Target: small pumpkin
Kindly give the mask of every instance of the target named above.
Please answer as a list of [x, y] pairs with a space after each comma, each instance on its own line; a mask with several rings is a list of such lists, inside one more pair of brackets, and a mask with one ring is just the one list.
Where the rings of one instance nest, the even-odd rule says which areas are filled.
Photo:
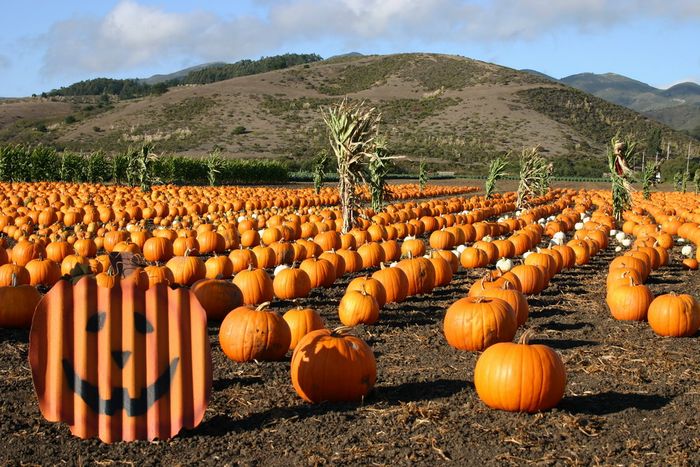
[[512, 340], [517, 330], [517, 316], [509, 304], [502, 299], [487, 297], [465, 297], [453, 303], [447, 310], [443, 323], [443, 330], [448, 344], [460, 350], [473, 351], [481, 351], [498, 342], [504, 342]]
[[274, 295], [280, 299], [290, 299], [303, 298], [308, 296], [311, 290], [311, 281], [308, 274], [303, 270], [298, 268], [293, 265], [291, 268], [282, 269], [275, 277], [273, 281], [273, 287]]
[[30, 328], [36, 307], [42, 298], [36, 288], [30, 285], [22, 284], [18, 284], [15, 275], [14, 280], [9, 286], [0, 286], [0, 328]]
[[405, 273], [402, 269], [395, 267], [393, 268], [387, 267], [382, 262], [380, 270], [376, 271], [372, 274], [372, 278], [377, 280], [384, 286], [387, 303], [398, 303], [404, 301], [407, 295], [408, 289], [408, 279]]
[[190, 286], [197, 281], [206, 277], [206, 267], [203, 261], [198, 256], [175, 256], [166, 263], [166, 267], [171, 270], [174, 279], [174, 283], [185, 286]]
[[435, 270], [433, 264], [427, 259], [422, 257], [416, 258], [412, 258], [409, 254], [409, 258], [403, 260], [398, 263], [397, 267], [403, 270], [408, 280], [408, 285], [407, 296], [411, 296], [430, 293], [435, 286]]
[[234, 283], [223, 280], [206, 278], [194, 283], [190, 289], [195, 295], [206, 312], [207, 319], [219, 321], [225, 318], [228, 313], [234, 309], [240, 307], [243, 303], [243, 296], [241, 291]]
[[606, 302], [614, 318], [620, 320], [628, 320], [645, 321], [648, 309], [654, 297], [645, 285], [637, 283], [630, 277], [627, 284], [617, 286], [608, 290], [606, 298]]
[[338, 310], [340, 321], [346, 326], [355, 326], [359, 324], [374, 324], [379, 318], [379, 306], [376, 299], [371, 295], [365, 291], [358, 291], [352, 290], [344, 294], [340, 301]]
[[365, 342], [357, 337], [346, 334], [349, 328], [339, 328], [333, 331], [323, 329], [310, 332], [300, 340], [292, 356], [291, 363], [291, 377], [293, 386], [298, 395], [308, 402], [315, 403], [325, 402], [360, 401], [373, 389], [376, 381], [376, 362], [371, 349]]
[[376, 279], [372, 278], [368, 275], [365, 275], [354, 279], [349, 283], [346, 289], [346, 293], [350, 291], [363, 291], [373, 296], [377, 302], [380, 309], [383, 308], [387, 301], [387, 294], [383, 284]]
[[328, 260], [317, 258], [309, 258], [301, 262], [300, 269], [307, 273], [310, 279], [312, 288], [323, 287], [331, 287], [336, 278], [335, 273], [336, 271], [334, 266]]
[[282, 317], [287, 323], [290, 329], [291, 335], [289, 350], [294, 350], [302, 338], [308, 333], [325, 327], [321, 316], [314, 310], [310, 308], [304, 308], [299, 306], [286, 312]]
[[286, 321], [276, 312], [268, 311], [269, 302], [265, 302], [254, 308], [250, 306], [241, 306], [228, 313], [220, 325], [219, 340], [222, 349], [229, 359], [239, 362], [245, 362], [255, 360], [279, 360], [286, 354], [289, 349], [291, 341], [291, 331]]
[[273, 281], [264, 269], [254, 269], [249, 265], [249, 269], [240, 272], [233, 277], [233, 282], [241, 291], [243, 295], [243, 303], [246, 305], [252, 305], [261, 304], [272, 300], [274, 293]]

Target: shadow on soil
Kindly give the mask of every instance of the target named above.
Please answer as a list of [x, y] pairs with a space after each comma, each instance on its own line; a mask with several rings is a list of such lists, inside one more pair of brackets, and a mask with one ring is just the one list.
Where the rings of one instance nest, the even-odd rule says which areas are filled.
[[672, 401], [675, 396], [665, 396], [631, 393], [622, 393], [614, 391], [604, 392], [605, 393], [567, 397], [559, 404], [558, 409], [574, 414], [603, 415], [618, 413], [628, 409], [649, 410], [656, 410], [662, 408]]
[[[238, 432], [261, 428], [268, 425], [276, 424], [281, 421], [312, 418], [332, 413], [340, 415], [344, 413], [357, 413], [359, 403], [322, 403], [320, 404], [306, 404], [290, 407], [275, 407], [237, 420], [226, 414], [217, 414], [202, 422], [200, 426], [193, 430], [184, 430], [180, 436], [185, 437], [210, 436], [219, 436], [232, 432]], [[473, 388], [473, 383], [460, 380], [451, 380], [441, 379], [436, 381], [414, 382], [390, 386], [379, 386], [365, 401], [366, 406], [381, 408], [416, 401], [426, 401], [450, 396], [468, 388]]]

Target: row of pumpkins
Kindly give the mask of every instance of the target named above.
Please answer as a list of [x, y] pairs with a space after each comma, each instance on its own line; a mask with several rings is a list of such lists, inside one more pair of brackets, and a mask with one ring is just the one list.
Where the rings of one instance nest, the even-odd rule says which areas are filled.
[[[219, 337], [220, 344], [225, 354], [234, 361], [279, 360], [287, 351], [287, 342], [292, 351], [291, 377], [294, 388], [301, 397], [310, 402], [348, 400], [359, 400], [371, 390], [376, 379], [376, 363], [369, 347], [357, 338], [352, 338], [352, 351], [344, 348], [337, 357], [330, 359], [315, 359], [320, 350], [331, 345], [328, 341], [333, 337], [337, 340], [353, 326], [374, 324], [380, 317], [380, 311], [385, 303], [402, 301], [408, 296], [430, 293], [434, 287], [447, 285], [458, 268], [457, 255], [449, 250], [434, 250], [429, 257], [410, 257], [399, 262], [393, 267], [383, 267], [369, 276], [355, 278], [349, 284], [338, 306], [338, 316], [344, 327], [334, 331], [317, 331], [323, 328], [321, 317], [312, 309], [299, 307], [288, 311], [282, 316], [268, 309], [269, 301], [258, 307], [245, 306], [232, 310], [222, 322]], [[578, 263], [582, 264], [598, 251], [598, 247], [592, 252], [578, 240], [572, 240], [574, 246], [558, 245], [527, 254], [522, 265], [514, 266], [508, 258], [515, 256], [515, 245], [508, 239], [503, 239], [510, 247], [501, 251], [496, 247], [487, 254], [481, 248], [467, 247], [460, 253], [474, 249], [484, 255], [484, 264], [464, 267], [482, 267], [498, 261], [498, 269], [472, 286], [469, 297], [458, 301], [448, 309], [443, 326], [447, 342], [460, 350], [490, 350], [481, 356], [486, 360], [500, 358], [490, 356], [499, 350], [518, 356], [510, 363], [516, 367], [512, 375], [520, 375], [523, 371], [518, 359], [525, 353], [533, 358], [542, 355], [557, 368], [551, 369], [558, 379], [556, 387], [529, 392], [541, 397], [518, 398], [517, 390], [512, 397], [488, 397], [499, 392], [484, 389], [488, 384], [498, 389], [504, 381], [491, 381], [501, 373], [489, 371], [495, 364], [482, 363], [477, 373], [481, 375], [477, 387], [480, 397], [490, 406], [507, 410], [534, 412], [554, 406], [563, 395], [566, 378], [563, 364], [556, 352], [543, 345], [527, 345], [530, 334], [526, 332], [514, 349], [503, 349], [527, 319], [529, 310], [525, 294], [535, 294], [543, 290], [556, 273], [577, 263], [577, 248], [585, 248], [585, 254], [578, 253]], [[533, 223], [514, 233], [526, 237], [525, 252], [540, 243], [545, 227], [539, 223]], [[451, 231], [439, 230], [430, 235], [429, 242], [435, 248], [439, 240], [448, 249], [460, 240], [443, 237]], [[569, 232], [575, 228], [572, 219], [580, 219], [579, 213], [574, 210], [555, 216]], [[557, 210], [544, 208], [539, 214], [554, 214]], [[323, 362], [323, 368], [317, 368], [313, 362]], [[510, 392], [515, 384], [504, 385]], [[577, 233], [582, 239], [590, 236]], [[327, 341], [319, 344], [320, 336]], [[325, 384], [316, 384], [321, 379]]]
[[[106, 253], [97, 256], [97, 246], [93, 240], [81, 239], [72, 244], [67, 241], [21, 240], [11, 249], [0, 248], [0, 289], [11, 286], [4, 294], [23, 294], [24, 307], [0, 308], [0, 327], [22, 327], [30, 325], [32, 308], [41, 297], [36, 290], [17, 288], [24, 285], [51, 287], [61, 278], [77, 268], [97, 274], [98, 284], [111, 287], [118, 278], [108, 253], [142, 255], [150, 264], [137, 271], [139, 280], [151, 286], [161, 282], [190, 286], [203, 300], [211, 304], [210, 317], [219, 320], [241, 296], [242, 304], [258, 304], [276, 297], [284, 299], [304, 298], [312, 288], [331, 285], [339, 276], [398, 260], [400, 256], [416, 256], [417, 261], [426, 252], [423, 240], [407, 238], [401, 245], [394, 239], [389, 239], [392, 225], [373, 224], [366, 230], [358, 229], [344, 236], [332, 229], [316, 235], [313, 240], [298, 240], [290, 242], [273, 238], [268, 246], [234, 249], [227, 255], [215, 255], [205, 260], [191, 253], [204, 246], [204, 252], [211, 252], [209, 244], [222, 243], [222, 235], [214, 231], [212, 224], [201, 224], [199, 229], [187, 231], [198, 235], [171, 239], [175, 232], [168, 229], [156, 230], [153, 235], [146, 231], [131, 232], [115, 231], [106, 234], [102, 246]], [[524, 225], [526, 221], [511, 219], [500, 223], [480, 221], [474, 224], [457, 224], [468, 219], [450, 214], [416, 220], [416, 231], [431, 231], [430, 244], [435, 248], [446, 248], [476, 240], [473, 246], [462, 250], [460, 257], [463, 267], [481, 267], [497, 259], [499, 248], [509, 254], [525, 250], [538, 241], [528, 229], [499, 244], [479, 240], [493, 233], [505, 233]], [[448, 282], [457, 266], [457, 259], [449, 250], [433, 251], [431, 260], [436, 264], [438, 285]], [[507, 212], [514, 207], [509, 201], [494, 206], [475, 210], [473, 215], [480, 217]], [[532, 218], [554, 212], [561, 202], [532, 209], [536, 214], [525, 213]], [[180, 241], [189, 247], [182, 256], [173, 256]], [[273, 282], [264, 269], [279, 266]], [[439, 208], [455, 201], [435, 202]], [[234, 276], [233, 283], [216, 279]], [[266, 231], [278, 232], [277, 225], [271, 225]], [[347, 238], [353, 240], [348, 248], [342, 248]], [[299, 261], [299, 267], [286, 267], [294, 261]], [[402, 234], [405, 239], [410, 231], [407, 227]], [[90, 249], [83, 250], [84, 242], [89, 242]], [[448, 269], [441, 258], [449, 262]], [[391, 272], [377, 274], [390, 276]], [[133, 241], [119, 240], [130, 237]]]
[[[319, 197], [310, 189], [219, 187], [177, 187], [159, 186], [149, 193], [142, 193], [138, 190], [117, 186], [51, 183], [34, 184], [22, 183], [0, 184], [0, 231], [15, 239], [37, 233], [42, 236], [55, 235], [62, 226], [73, 228], [76, 233], [84, 231], [88, 234], [96, 232], [100, 226], [124, 228], [128, 226], [142, 226], [149, 222], [156, 226], [172, 228], [186, 227], [203, 222], [235, 222], [242, 216], [251, 220], [260, 228], [264, 227], [266, 218], [276, 213], [283, 215], [294, 213], [314, 215], [338, 204], [337, 190], [327, 189]], [[422, 193], [416, 185], [396, 185], [391, 188], [396, 194], [392, 199], [409, 200], [421, 197], [448, 197], [476, 191], [474, 187], [446, 186], [430, 187]], [[367, 208], [362, 214], [369, 218], [376, 214]], [[390, 206], [387, 213], [398, 208]], [[414, 202], [406, 201], [410, 205], [418, 205]]]

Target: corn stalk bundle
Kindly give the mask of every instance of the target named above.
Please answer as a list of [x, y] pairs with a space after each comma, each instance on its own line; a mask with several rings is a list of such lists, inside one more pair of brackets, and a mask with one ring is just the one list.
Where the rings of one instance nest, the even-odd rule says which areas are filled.
[[629, 141], [623, 142], [616, 136], [612, 138], [608, 151], [609, 170], [611, 179], [611, 186], [613, 209], [613, 215], [617, 222], [621, 221], [623, 212], [631, 207], [632, 201], [632, 194], [633, 189], [630, 182], [633, 177], [633, 172], [627, 165], [627, 161], [632, 159], [637, 143]]
[[518, 190], [517, 195], [517, 207], [520, 209], [529, 207], [529, 200], [534, 197], [543, 195], [548, 191], [553, 173], [553, 165], [540, 155], [540, 148], [538, 146], [531, 149], [526, 149], [522, 151], [520, 158], [520, 173]]
[[358, 189], [360, 184], [365, 182], [364, 173], [364, 165], [380, 157], [377, 153], [375, 141], [378, 131], [381, 114], [374, 108], [366, 108], [363, 102], [352, 104], [345, 99], [339, 103], [326, 109], [322, 109], [322, 115], [328, 130], [329, 141], [337, 162], [339, 181], [339, 192], [343, 221], [342, 232], [347, 233], [353, 228], [358, 214], [359, 202]]

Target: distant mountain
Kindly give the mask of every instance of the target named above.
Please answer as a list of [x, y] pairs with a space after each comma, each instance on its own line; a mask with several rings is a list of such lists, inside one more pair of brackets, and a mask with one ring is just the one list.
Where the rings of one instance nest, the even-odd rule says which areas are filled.
[[589, 73], [581, 73], [562, 78], [560, 82], [592, 94], [613, 103], [627, 107], [659, 120], [676, 129], [688, 131], [700, 136], [700, 85], [692, 82], [686, 82], [675, 85], [665, 90], [659, 89], [642, 82], [620, 75], [612, 73], [599, 74]]
[[148, 78], [140, 79], [138, 81], [151, 85], [163, 82], [167, 82], [173, 80], [186, 77], [189, 73], [201, 70], [205, 68], [224, 65], [224, 62], [212, 62], [210, 63], [200, 64], [167, 74], [155, 74]]

